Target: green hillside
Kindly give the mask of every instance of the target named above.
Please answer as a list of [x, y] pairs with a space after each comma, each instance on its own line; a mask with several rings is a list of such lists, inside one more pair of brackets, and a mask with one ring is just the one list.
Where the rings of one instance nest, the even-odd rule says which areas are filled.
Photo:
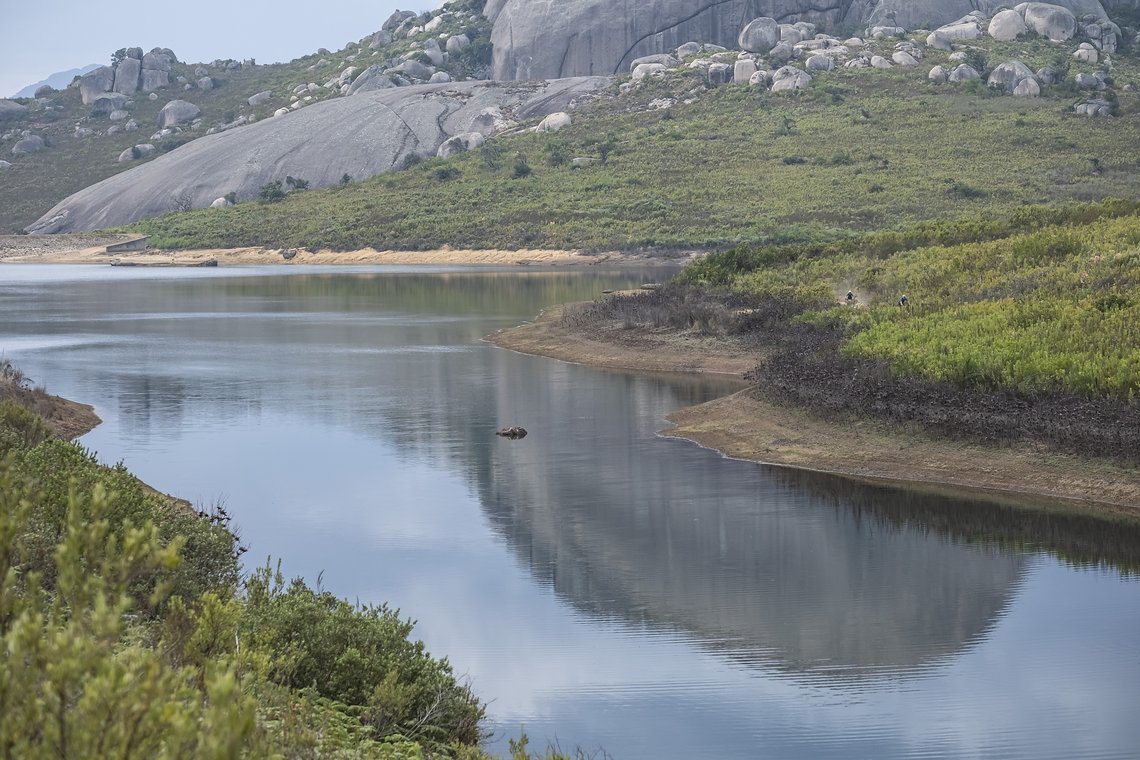
[[[555, 133], [521, 132], [497, 136], [478, 152], [430, 161], [347, 187], [302, 193], [273, 204], [257, 202], [142, 221], [133, 229], [152, 235], [154, 244], [174, 248], [252, 245], [346, 249], [365, 247], [404, 249], [455, 247], [627, 249], [652, 248], [721, 249], [743, 242], [826, 239], [928, 219], [1007, 215], [1023, 204], [1063, 203], [1140, 195], [1140, 94], [1140, 65], [1134, 55], [1117, 55], [1112, 80], [1116, 117], [1092, 118], [1072, 114], [1072, 106], [1083, 99], [1071, 82], [1076, 73], [1097, 68], [1068, 58], [1068, 46], [1035, 39], [1022, 43], [981, 42], [973, 59], [991, 67], [1015, 55], [1031, 67], [1066, 65], [1069, 79], [1035, 99], [998, 95], [979, 82], [963, 85], [929, 83], [925, 73], [949, 54], [929, 48], [921, 66], [888, 70], [846, 69], [818, 73], [806, 92], [774, 93], [743, 84], [710, 87], [697, 69], [615, 88], [574, 113], [574, 125]], [[893, 41], [877, 42], [888, 55]]]

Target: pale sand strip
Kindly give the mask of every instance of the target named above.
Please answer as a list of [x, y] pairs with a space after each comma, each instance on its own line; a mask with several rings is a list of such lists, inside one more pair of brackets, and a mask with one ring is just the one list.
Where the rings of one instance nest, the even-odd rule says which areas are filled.
[[401, 251], [365, 249], [352, 251], [285, 249], [254, 247], [168, 251], [153, 249], [136, 252], [107, 253], [105, 247], [108, 240], [117, 236], [0, 236], [0, 263], [116, 264], [135, 266], [200, 266], [213, 261], [219, 266], [258, 265], [325, 265], [502, 266], [595, 266], [650, 265], [683, 260], [614, 252], [587, 254], [574, 250], [506, 250], [492, 249], [470, 250], [444, 248], [422, 251]]

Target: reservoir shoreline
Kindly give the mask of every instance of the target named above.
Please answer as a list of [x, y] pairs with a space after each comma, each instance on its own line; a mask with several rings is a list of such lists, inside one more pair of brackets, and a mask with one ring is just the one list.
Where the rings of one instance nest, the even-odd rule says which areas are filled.
[[760, 356], [714, 340], [624, 331], [613, 342], [585, 335], [562, 323], [563, 305], [544, 310], [534, 321], [496, 333], [486, 339], [501, 348], [597, 367], [644, 372], [684, 372], [740, 377], [741, 389], [733, 394], [668, 414], [663, 436], [686, 439], [735, 459], [841, 475], [867, 481], [966, 491], [1021, 505], [1092, 514], [1108, 519], [1140, 522], [1140, 470], [1120, 462], [1060, 454], [1028, 445], [998, 448], [934, 437], [919, 429], [903, 429], [854, 415], [825, 418], [765, 396], [762, 389], [749, 384], [742, 375], [756, 366]]

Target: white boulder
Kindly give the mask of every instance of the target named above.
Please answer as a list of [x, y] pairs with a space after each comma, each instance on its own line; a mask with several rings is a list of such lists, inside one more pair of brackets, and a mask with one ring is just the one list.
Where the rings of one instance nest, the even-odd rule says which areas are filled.
[[1007, 9], [997, 12], [990, 21], [987, 32], [992, 38], [1001, 41], [1011, 41], [1028, 32], [1028, 28], [1021, 14], [1016, 11]]
[[743, 50], [754, 53], [767, 54], [780, 40], [780, 26], [774, 19], [767, 17], [761, 17], [752, 20], [744, 26], [738, 37], [738, 46]]
[[800, 90], [805, 89], [810, 83], [812, 78], [807, 72], [791, 66], [785, 66], [777, 70], [773, 75], [771, 87], [773, 92]]
[[1096, 64], [1099, 59], [1098, 51], [1094, 46], [1089, 43], [1082, 43], [1072, 55], [1072, 57], [1085, 63]]
[[484, 145], [485, 141], [484, 135], [479, 132], [467, 132], [458, 134], [444, 141], [437, 150], [437, 156], [445, 158], [459, 153], [477, 149]]
[[821, 54], [816, 54], [807, 59], [804, 65], [810, 71], [828, 71], [835, 68], [835, 60], [829, 56]]
[[668, 69], [664, 64], [658, 63], [641, 63], [634, 67], [631, 77], [634, 81], [639, 81], [648, 76], [657, 75], [663, 75]]
[[1065, 41], [1073, 37], [1076, 31], [1077, 23], [1074, 14], [1068, 8], [1046, 3], [1030, 2], [1017, 5], [1014, 10], [1021, 13], [1028, 28], [1033, 31], [1055, 42]]
[[979, 72], [967, 64], [961, 64], [948, 74], [948, 81], [953, 82], [965, 82], [980, 79]]
[[557, 112], [549, 115], [542, 120], [537, 126], [535, 130], [539, 132], [549, 132], [558, 131], [572, 124], [572, 120], [569, 114], [564, 112]]
[[749, 83], [751, 78], [758, 70], [755, 61], [749, 58], [744, 58], [736, 61], [734, 65], [733, 82], [737, 84]]
[[1021, 62], [1015, 59], [1011, 59], [994, 68], [987, 79], [987, 85], [1007, 92], [1011, 94], [1024, 79], [1032, 79], [1036, 85], [1035, 73]]

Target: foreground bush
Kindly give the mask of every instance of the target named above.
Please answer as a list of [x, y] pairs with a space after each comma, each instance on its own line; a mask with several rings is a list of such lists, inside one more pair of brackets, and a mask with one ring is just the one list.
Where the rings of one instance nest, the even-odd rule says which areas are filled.
[[27, 545], [39, 498], [27, 482], [20, 483], [7, 470], [0, 475], [0, 716], [0, 755], [16, 758], [60, 757], [233, 758], [253, 735], [256, 704], [242, 693], [240, 681], [223, 660], [204, 670], [171, 667], [164, 663], [160, 651], [132, 640], [128, 612], [153, 607], [163, 601], [164, 591], [157, 587], [145, 598], [138, 597], [134, 580], [177, 565], [179, 541], [163, 545], [153, 524], [136, 527], [128, 522], [112, 532], [112, 501], [100, 485], [85, 496], [72, 491], [60, 529], [61, 539], [52, 553], [54, 584], [46, 589], [41, 573], [27, 568], [38, 559], [38, 547]]
[[358, 608], [296, 580], [289, 585], [267, 568], [255, 572], [240, 591], [234, 537], [222, 524], [147, 488], [122, 466], [104, 467], [78, 445], [45, 437], [40, 418], [17, 404], [0, 404], [0, 589], [0, 758], [152, 758], [337, 757], [400, 759], [436, 756], [487, 757], [478, 747], [483, 707], [473, 693], [453, 676], [449, 663], [432, 658], [421, 643], [408, 640], [413, 625], [385, 606]]
[[458, 682], [446, 660], [437, 661], [427, 653], [422, 642], [409, 640], [413, 624], [385, 605], [355, 607], [329, 593], [314, 591], [298, 578], [286, 585], [282, 576], [267, 566], [255, 571], [247, 582], [246, 608], [240, 626], [242, 637], [251, 645], [275, 653], [270, 673], [274, 682], [297, 689], [310, 688], [323, 697], [360, 708], [357, 712], [376, 738], [403, 736], [437, 748], [453, 744], [477, 744], [482, 737], [478, 726], [484, 715], [483, 707], [468, 687]]

